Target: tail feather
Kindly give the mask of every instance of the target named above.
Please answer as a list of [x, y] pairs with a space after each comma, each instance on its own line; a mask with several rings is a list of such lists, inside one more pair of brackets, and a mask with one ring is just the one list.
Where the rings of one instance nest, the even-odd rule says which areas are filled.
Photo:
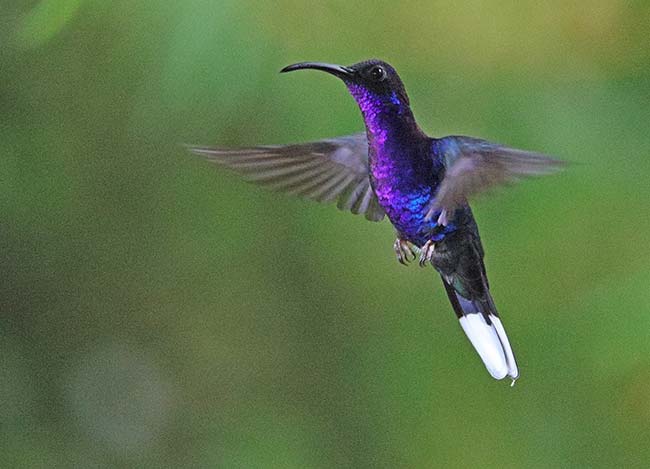
[[494, 307], [488, 291], [486, 301], [469, 300], [461, 296], [443, 277], [443, 282], [452, 305], [459, 319], [460, 325], [482, 360], [491, 376], [499, 380], [509, 376], [514, 381], [519, 377], [519, 373], [515, 358], [506, 333]]
[[506, 362], [508, 366], [508, 376], [513, 379], [512, 385], [514, 385], [515, 380], [519, 378], [519, 372], [515, 357], [504, 328], [499, 317], [494, 315], [491, 319], [505, 353]]
[[432, 261], [434, 266], [442, 278], [447, 294], [463, 330], [481, 358], [490, 374], [496, 379], [502, 379], [508, 376], [514, 381], [519, 377], [517, 363], [504, 328], [498, 316], [497, 310], [489, 291], [489, 284], [483, 260], [484, 254], [477, 227], [469, 206], [465, 206], [454, 213], [454, 221], [459, 228], [440, 242], [436, 243]]

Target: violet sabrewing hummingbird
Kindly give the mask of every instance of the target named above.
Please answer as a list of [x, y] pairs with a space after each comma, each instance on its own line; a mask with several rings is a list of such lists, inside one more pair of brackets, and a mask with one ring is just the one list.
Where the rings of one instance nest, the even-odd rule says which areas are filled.
[[364, 214], [369, 221], [381, 221], [386, 215], [396, 230], [394, 248], [398, 261], [405, 265], [419, 256], [419, 266], [431, 264], [441, 277], [446, 292], [462, 328], [494, 379], [512, 378], [512, 385], [519, 376], [516, 359], [490, 293], [484, 262], [484, 253], [477, 226], [467, 199], [492, 187], [525, 177], [553, 172], [563, 166], [560, 160], [475, 138], [460, 136], [433, 138], [426, 135], [416, 123], [403, 83], [393, 67], [380, 60], [369, 60], [348, 66], [311, 62], [298, 63], [283, 68], [281, 72], [310, 69], [326, 72], [342, 79], [360, 108], [367, 131], [363, 133], [300, 144], [261, 146], [237, 149], [218, 147], [189, 147], [192, 151], [241, 174], [250, 181], [275, 189], [323, 202], [336, 201], [340, 209]]

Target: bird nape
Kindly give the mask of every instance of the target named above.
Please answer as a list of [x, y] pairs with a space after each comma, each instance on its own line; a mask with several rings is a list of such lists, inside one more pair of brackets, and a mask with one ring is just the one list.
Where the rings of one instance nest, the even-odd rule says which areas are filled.
[[429, 137], [416, 124], [403, 83], [393, 67], [379, 60], [370, 60], [347, 66], [310, 62], [299, 63], [285, 67], [282, 72], [310, 69], [326, 72], [342, 80], [360, 108], [367, 132], [301, 144], [260, 146], [236, 149], [219, 147], [190, 147], [191, 151], [243, 175], [248, 180], [267, 187], [323, 202], [337, 201], [338, 208], [363, 215], [370, 221], [381, 221], [386, 215], [396, 230], [395, 253], [399, 262], [405, 265], [418, 257], [420, 266], [431, 264], [440, 275], [447, 294], [461, 326], [491, 375], [497, 379], [512, 378], [512, 385], [519, 376], [516, 360], [490, 292], [483, 259], [484, 253], [477, 226], [467, 199], [490, 188], [526, 177], [551, 173], [563, 167], [562, 161], [541, 154], [516, 149], [479, 139], [461, 136]]

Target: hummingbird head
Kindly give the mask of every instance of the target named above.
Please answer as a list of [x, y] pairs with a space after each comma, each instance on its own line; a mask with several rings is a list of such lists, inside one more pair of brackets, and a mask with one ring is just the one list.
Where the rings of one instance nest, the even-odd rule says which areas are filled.
[[323, 71], [338, 77], [344, 82], [360, 108], [369, 131], [374, 134], [373, 130], [385, 125], [387, 121], [396, 125], [400, 122], [414, 124], [414, 120], [409, 107], [409, 100], [403, 84], [399, 76], [393, 67], [387, 63], [379, 60], [374, 59], [347, 66], [313, 62], [304, 62], [290, 65], [282, 69], [281, 73], [305, 69], [311, 69]]

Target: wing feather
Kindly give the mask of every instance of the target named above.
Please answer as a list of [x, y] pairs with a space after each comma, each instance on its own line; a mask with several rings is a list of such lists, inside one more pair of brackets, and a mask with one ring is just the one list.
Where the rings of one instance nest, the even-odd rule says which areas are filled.
[[538, 153], [521, 150], [475, 138], [459, 136], [449, 136], [435, 141], [434, 145], [443, 157], [445, 168], [445, 174], [428, 215], [431, 216], [434, 212], [442, 210], [449, 212], [466, 202], [467, 198], [501, 185], [513, 183], [523, 178], [548, 174], [559, 171], [565, 165], [563, 161]]
[[264, 146], [244, 148], [200, 147], [190, 146], [190, 151], [202, 156], [210, 161], [239, 173], [247, 180], [274, 190], [281, 191], [323, 202], [337, 201], [337, 208], [363, 214], [370, 221], [380, 221], [385, 215], [370, 186], [368, 171], [368, 148], [365, 134], [356, 134], [348, 136], [301, 144]]

